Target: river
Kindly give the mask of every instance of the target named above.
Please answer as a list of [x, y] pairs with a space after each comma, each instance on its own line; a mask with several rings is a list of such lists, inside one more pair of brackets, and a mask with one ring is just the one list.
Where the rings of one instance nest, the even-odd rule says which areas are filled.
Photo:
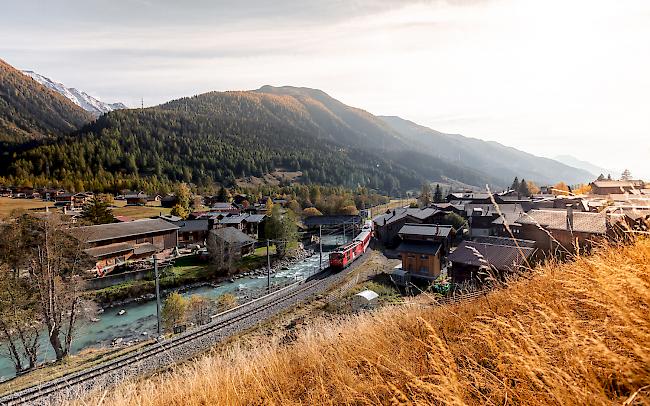
[[[114, 340], [121, 338], [126, 342], [138, 340], [146, 340], [151, 335], [156, 333], [156, 300], [151, 301], [137, 302], [114, 308], [106, 308], [103, 313], [98, 315], [99, 321], [95, 322], [84, 321], [79, 327], [73, 341], [71, 349], [73, 354], [87, 348], [96, 347], [109, 347]], [[216, 298], [226, 293], [231, 293], [237, 296], [250, 296], [257, 290], [266, 288], [268, 278], [264, 277], [246, 277], [237, 279], [233, 282], [225, 282], [216, 286], [206, 286], [190, 289], [181, 294], [187, 297], [197, 294], [211, 298]], [[287, 284], [293, 281], [302, 280], [317, 272], [319, 268], [319, 253], [310, 257], [272, 275], [271, 280], [272, 287]], [[3, 352], [0, 361], [0, 382], [12, 378], [15, 374], [15, 369], [8, 355]], [[54, 359], [54, 355], [45, 334], [41, 334], [40, 343], [40, 361], [50, 361]], [[323, 236], [323, 249], [341, 245], [344, 241], [342, 236]], [[323, 252], [323, 268], [328, 265], [328, 252]], [[120, 316], [117, 313], [124, 309], [126, 313]]]

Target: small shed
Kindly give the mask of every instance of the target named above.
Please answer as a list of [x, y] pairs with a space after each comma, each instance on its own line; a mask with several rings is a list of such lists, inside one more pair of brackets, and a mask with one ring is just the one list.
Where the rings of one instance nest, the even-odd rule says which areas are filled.
[[372, 309], [376, 304], [379, 296], [376, 292], [367, 289], [354, 295], [352, 301], [352, 308], [355, 312], [361, 309]]

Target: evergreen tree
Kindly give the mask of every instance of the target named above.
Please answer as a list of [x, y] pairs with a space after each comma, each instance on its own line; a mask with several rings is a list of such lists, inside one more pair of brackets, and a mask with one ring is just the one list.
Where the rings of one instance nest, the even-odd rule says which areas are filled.
[[514, 191], [518, 191], [520, 186], [520, 181], [519, 183], [518, 177], [515, 177], [512, 184], [510, 188], [510, 190]]
[[93, 225], [113, 223], [116, 221], [105, 199], [100, 198], [99, 196], [95, 195], [89, 202], [85, 204], [82, 210], [81, 217], [83, 220]]
[[621, 176], [621, 180], [625, 180], [626, 181], [631, 179], [632, 177], [631, 173], [629, 169], [625, 169], [622, 173]]
[[605, 180], [605, 177], [602, 173], [598, 176], [597, 181], [601, 181]]
[[608, 174], [607, 176], [607, 180], [612, 180], [611, 174]]
[[518, 190], [518, 193], [522, 196], [528, 197], [531, 194], [529, 189], [528, 184], [525, 179], [522, 178], [522, 180], [517, 190]]
[[443, 196], [441, 188], [439, 184], [436, 184], [435, 190], [434, 192], [433, 199], [435, 203], [439, 203], [443, 202]]
[[228, 192], [225, 187], [222, 186], [219, 190], [219, 191], [217, 195], [217, 201], [220, 202], [224, 202], [224, 203], [228, 201]]

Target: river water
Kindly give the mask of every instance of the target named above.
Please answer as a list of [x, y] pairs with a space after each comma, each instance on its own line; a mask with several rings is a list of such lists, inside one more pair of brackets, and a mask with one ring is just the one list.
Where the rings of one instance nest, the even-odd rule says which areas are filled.
[[[120, 338], [126, 341], [145, 340], [156, 333], [156, 300], [137, 302], [114, 308], [106, 308], [104, 312], [98, 315], [99, 321], [95, 322], [84, 321], [77, 330], [71, 349], [73, 354], [87, 348], [96, 347], [108, 347], [116, 339]], [[250, 296], [256, 291], [267, 287], [267, 276], [262, 277], [248, 277], [236, 279], [232, 282], [225, 282], [215, 287], [207, 286], [190, 289], [181, 294], [187, 297], [197, 294], [210, 298], [216, 298], [226, 293], [231, 293], [237, 296]], [[319, 271], [319, 253], [312, 256], [272, 275], [271, 279], [272, 289], [295, 281], [302, 280]], [[3, 349], [0, 358], [0, 382], [15, 376], [15, 370], [11, 360]], [[41, 361], [50, 361], [54, 359], [54, 355], [44, 333], [40, 340]], [[323, 249], [330, 248], [344, 243], [343, 236], [323, 236]], [[328, 252], [323, 252], [323, 267], [328, 266]], [[126, 314], [118, 315], [119, 310], [125, 310]]]

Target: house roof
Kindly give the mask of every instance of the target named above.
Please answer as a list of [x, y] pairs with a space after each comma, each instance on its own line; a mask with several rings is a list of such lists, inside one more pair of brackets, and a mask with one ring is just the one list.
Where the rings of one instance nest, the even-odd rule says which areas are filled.
[[496, 224], [500, 225], [505, 223], [506, 221], [508, 225], [512, 225], [523, 215], [523, 211], [521, 212], [502, 212], [502, 214], [493, 221], [492, 220], [492, 224]]
[[235, 208], [231, 203], [223, 202], [217, 202], [212, 205], [212, 209], [224, 209], [228, 210], [235, 209]]
[[266, 215], [262, 214], [251, 214], [253, 215], [248, 215], [245, 219], [246, 222], [249, 223], [259, 223], [263, 221], [266, 217]]
[[142, 192], [135, 194], [129, 194], [124, 196], [125, 199], [144, 199], [148, 198], [148, 195]]
[[161, 219], [146, 219], [136, 221], [88, 226], [73, 228], [70, 232], [76, 237], [86, 242], [92, 243], [114, 239], [130, 237], [147, 234], [178, 230], [180, 227]]
[[453, 227], [449, 226], [440, 225], [424, 224], [406, 224], [400, 229], [399, 234], [402, 235], [412, 235], [435, 236], [448, 237]]
[[475, 209], [481, 209], [484, 216], [498, 216], [499, 212], [504, 213], [520, 213], [525, 211], [521, 204], [517, 203], [507, 203], [499, 204], [498, 208], [493, 204], [487, 204], [468, 203], [464, 207], [467, 216], [471, 216]]
[[178, 216], [175, 216], [170, 214], [166, 214], [164, 215], [160, 215], [156, 218], [158, 218], [174, 223], [182, 220], [182, 218]]
[[244, 245], [248, 244], [252, 244], [257, 241], [246, 234], [235, 228], [227, 227], [210, 231], [223, 240], [228, 243], [234, 243]]
[[112, 244], [106, 245], [98, 247], [89, 248], [84, 250], [85, 253], [91, 256], [96, 258], [100, 258], [106, 256], [121, 253], [129, 252], [133, 250], [132, 244], [128, 243], [114, 243]]
[[477, 242], [473, 241], [464, 241], [447, 257], [451, 262], [456, 263], [473, 266], [489, 266], [501, 271], [512, 270], [525, 263], [525, 259], [530, 258], [536, 250], [534, 248], [522, 247], [518, 248], [511, 245], [501, 245]]
[[398, 252], [422, 254], [434, 255], [438, 253], [441, 247], [440, 243], [429, 242], [425, 241], [403, 241], [397, 248]]
[[537, 241], [520, 239], [515, 239], [507, 237], [485, 236], [480, 236], [478, 237], [474, 237], [472, 241], [479, 243], [485, 243], [497, 245], [504, 245], [524, 247], [530, 248], [534, 248]]
[[406, 209], [406, 214], [411, 217], [415, 218], [419, 220], [424, 220], [434, 215], [438, 212], [440, 211], [435, 208], [429, 208], [420, 209], [410, 208]]
[[219, 221], [220, 224], [239, 224], [246, 219], [247, 216], [243, 215], [238, 215], [234, 216], [229, 216], [225, 217], [220, 220]]
[[393, 210], [389, 213], [378, 216], [374, 218], [374, 222], [379, 226], [388, 225], [401, 219], [403, 219], [407, 216], [406, 209], [402, 208]]
[[209, 223], [209, 219], [196, 219], [194, 220], [182, 220], [173, 222], [176, 226], [180, 227], [179, 232], [191, 232], [204, 231], [208, 231]]
[[[533, 209], [516, 221], [520, 224], [532, 224], [539, 225], [546, 228], [554, 230], [567, 230], [567, 210], [541, 210]], [[573, 231], [594, 234], [605, 234], [607, 231], [607, 217], [606, 213], [583, 212], [573, 211]]]
[[643, 184], [639, 181], [633, 181], [611, 180], [604, 180], [598, 181], [599, 180], [592, 182], [592, 186], [593, 185], [599, 188], [623, 187], [637, 187]]

